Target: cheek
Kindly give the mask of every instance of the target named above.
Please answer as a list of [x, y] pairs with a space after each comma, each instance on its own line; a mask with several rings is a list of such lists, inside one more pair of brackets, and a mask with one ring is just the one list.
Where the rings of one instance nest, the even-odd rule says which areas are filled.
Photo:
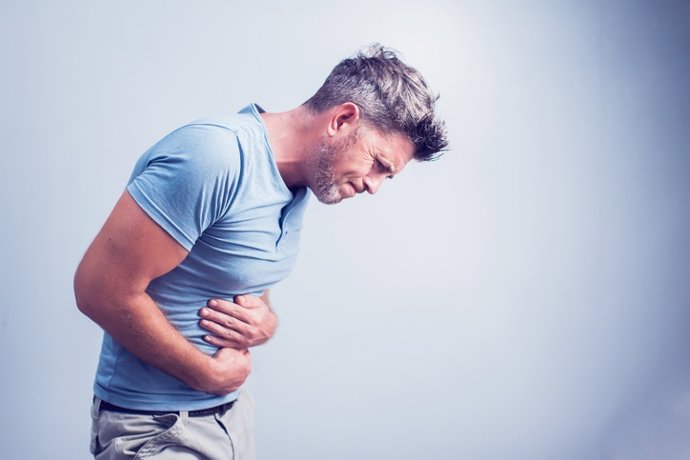
[[343, 175], [344, 175], [350, 178], [354, 178], [359, 179], [364, 177], [370, 174], [372, 168], [371, 164], [364, 164], [361, 163], [357, 164], [351, 164], [346, 168], [344, 168]]
[[334, 170], [334, 177], [340, 182], [346, 182], [353, 178], [358, 177], [358, 172], [352, 166], [346, 165], [336, 165], [336, 167]]

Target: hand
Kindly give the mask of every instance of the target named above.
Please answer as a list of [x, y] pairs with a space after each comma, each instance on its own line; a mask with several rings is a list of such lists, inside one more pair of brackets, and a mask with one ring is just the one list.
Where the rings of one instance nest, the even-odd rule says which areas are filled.
[[203, 337], [207, 342], [218, 347], [224, 347], [244, 349], [262, 344], [272, 337], [277, 327], [277, 318], [266, 303], [260, 298], [249, 295], [239, 295], [234, 297], [234, 302], [217, 299], [210, 299], [206, 307], [200, 309], [200, 315], [204, 318], [200, 322], [201, 327], [214, 334]]
[[194, 387], [204, 392], [220, 395], [226, 395], [238, 389], [245, 381], [251, 372], [251, 357], [249, 351], [245, 349], [241, 350], [230, 348], [222, 348], [211, 357], [211, 366], [209, 366], [209, 373], [204, 376], [198, 376], [201, 380]]

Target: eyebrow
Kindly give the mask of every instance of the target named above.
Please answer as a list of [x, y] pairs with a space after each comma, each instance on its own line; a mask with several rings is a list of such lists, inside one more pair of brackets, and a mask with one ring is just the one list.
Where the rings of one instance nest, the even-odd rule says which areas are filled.
[[380, 155], [379, 154], [378, 158], [381, 163], [382, 163], [389, 173], [395, 173], [396, 169], [394, 163], [384, 156]]

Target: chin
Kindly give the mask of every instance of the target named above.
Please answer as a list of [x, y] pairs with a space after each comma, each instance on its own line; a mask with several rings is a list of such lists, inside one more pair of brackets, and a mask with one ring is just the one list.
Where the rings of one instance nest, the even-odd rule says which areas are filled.
[[354, 189], [350, 186], [346, 186], [344, 191], [341, 190], [342, 186], [331, 186], [327, 187], [321, 188], [318, 187], [312, 188], [312, 192], [318, 201], [324, 204], [330, 205], [339, 203], [345, 199], [353, 197], [356, 194]]
[[332, 193], [328, 194], [314, 193], [314, 195], [318, 201], [324, 204], [329, 205], [340, 203], [344, 199], [342, 195], [338, 193], [334, 194]]
[[332, 205], [337, 204], [343, 201], [345, 198], [341, 196], [337, 196], [339, 197], [335, 197], [322, 200], [318, 200], [322, 203], [328, 205]]

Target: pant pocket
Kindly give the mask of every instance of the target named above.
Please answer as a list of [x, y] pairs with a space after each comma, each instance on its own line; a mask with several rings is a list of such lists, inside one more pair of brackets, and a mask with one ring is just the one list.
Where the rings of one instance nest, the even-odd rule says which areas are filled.
[[[143, 459], [157, 454], [170, 445], [176, 444], [184, 424], [183, 417], [176, 414], [165, 414], [167, 415], [152, 416], [148, 428], [153, 430], [144, 435], [138, 436], [135, 431], [130, 431], [126, 437], [135, 459]], [[126, 438], [123, 435], [120, 439]], [[147, 428], [142, 426], [143, 429]]]
[[102, 411], [94, 423], [94, 450], [93, 454], [97, 457], [112, 459], [125, 458], [139, 458], [140, 453], [146, 453], [145, 448], [153, 441], [161, 437], [170, 436], [170, 432], [175, 432], [180, 417], [176, 414], [169, 414], [158, 416], [119, 413], [108, 411]]

